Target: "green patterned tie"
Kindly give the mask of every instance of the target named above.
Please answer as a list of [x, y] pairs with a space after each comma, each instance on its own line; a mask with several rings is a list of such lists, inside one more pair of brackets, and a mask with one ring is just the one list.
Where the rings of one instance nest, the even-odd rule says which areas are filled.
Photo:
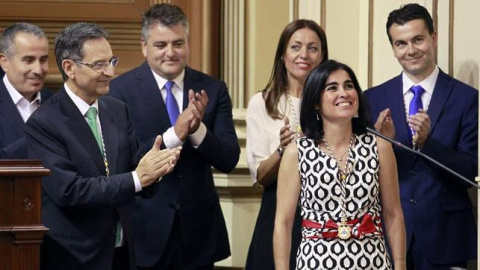
[[101, 137], [99, 133], [96, 119], [97, 115], [97, 109], [94, 107], [90, 107], [87, 112], [85, 116], [86, 116], [88, 120], [88, 124], [96, 140], [102, 154], [103, 157], [103, 146]]

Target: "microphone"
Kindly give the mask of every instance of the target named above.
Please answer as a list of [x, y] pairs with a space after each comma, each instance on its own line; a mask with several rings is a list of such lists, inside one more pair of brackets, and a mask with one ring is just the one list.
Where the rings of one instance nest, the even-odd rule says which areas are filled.
[[440, 167], [446, 171], [454, 175], [459, 179], [470, 185], [475, 188], [480, 189], [480, 186], [473, 182], [468, 180], [467, 178], [463, 176], [442, 164], [429, 156], [419, 151], [418, 151], [406, 146], [399, 142], [392, 139], [369, 127], [366, 127], [367, 131], [373, 134], [386, 140], [392, 144], [399, 147], [404, 149], [421, 157], [428, 160], [434, 164]]

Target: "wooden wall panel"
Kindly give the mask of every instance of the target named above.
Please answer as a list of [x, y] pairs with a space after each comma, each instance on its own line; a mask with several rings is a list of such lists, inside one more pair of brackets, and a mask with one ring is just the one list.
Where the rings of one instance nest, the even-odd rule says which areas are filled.
[[68, 1], [54, 0], [47, 1], [43, 0], [18, 0], [14, 1], [0, 1], [0, 17], [3, 19], [11, 19], [15, 20], [20, 18], [24, 20], [51, 21], [63, 20], [74, 21], [123, 21], [138, 22], [142, 12], [148, 5], [148, 0], [123, 0], [97, 1], [87, 0], [83, 1], [79, 0], [72, 0]]
[[[189, 39], [190, 49], [189, 65], [219, 78], [220, 30], [220, 0], [200, 0], [196, 1], [182, 0], [165, 1], [131, 0], [26, 0], [9, 1], [0, 0], [0, 30], [16, 22], [24, 21], [35, 24], [44, 30], [48, 38], [50, 46], [49, 73], [46, 80], [46, 85], [55, 91], [63, 82], [59, 71], [56, 65], [53, 50], [53, 42], [56, 35], [59, 31], [68, 25], [78, 21], [95, 22], [111, 33], [109, 41], [112, 46], [113, 53], [121, 59], [115, 72], [117, 76], [141, 64], [144, 60], [140, 47], [141, 33], [141, 17], [144, 10], [156, 3], [167, 2], [181, 6], [190, 22], [190, 35]], [[212, 44], [205, 44], [207, 40]]]

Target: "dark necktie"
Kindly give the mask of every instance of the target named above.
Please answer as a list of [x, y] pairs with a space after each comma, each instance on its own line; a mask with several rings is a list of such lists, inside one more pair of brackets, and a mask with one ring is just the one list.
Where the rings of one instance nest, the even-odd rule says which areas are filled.
[[[415, 115], [419, 110], [419, 109], [423, 109], [423, 105], [421, 97], [425, 90], [419, 85], [415, 85], [410, 88], [414, 95], [409, 107], [409, 116]], [[414, 130], [411, 130], [412, 135], [414, 135]]]
[[166, 101], [166, 105], [170, 120], [172, 126], [175, 125], [177, 119], [179, 114], [179, 108], [176, 100], [172, 92], [172, 88], [175, 82], [171, 81], [167, 81], [165, 85], [165, 88], [167, 92]]

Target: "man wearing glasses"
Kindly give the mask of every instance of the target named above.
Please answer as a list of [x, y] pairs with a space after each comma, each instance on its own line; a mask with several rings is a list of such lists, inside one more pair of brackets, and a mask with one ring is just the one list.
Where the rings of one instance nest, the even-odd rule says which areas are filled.
[[27, 122], [26, 134], [29, 157], [37, 159], [42, 159], [44, 166], [51, 170], [51, 175], [42, 180], [42, 221], [49, 230], [41, 247], [41, 268], [46, 270], [65, 269], [71, 270], [78, 269], [100, 270], [111, 269], [135, 269], [130, 222], [130, 206], [136, 194], [155, 182], [164, 175], [172, 171], [180, 152], [179, 148], [168, 150], [160, 150], [161, 136], [157, 137], [154, 145], [137, 164], [138, 150], [134, 129], [125, 104], [109, 97], [102, 97], [109, 92], [109, 83], [114, 74], [114, 69], [119, 59], [113, 56], [106, 31], [97, 25], [89, 23], [77, 23], [67, 27], [58, 34], [55, 40], [55, 50], [56, 60], [65, 83], [59, 92], [34, 113]]
[[16, 23], [6, 28], [0, 38], [0, 153], [0, 158], [21, 159], [27, 157], [27, 153], [25, 141], [25, 123], [32, 113], [45, 101], [52, 95], [52, 92], [43, 88], [45, 77], [48, 71], [48, 53], [49, 47], [47, 38], [44, 33], [38, 26], [27, 23]]

